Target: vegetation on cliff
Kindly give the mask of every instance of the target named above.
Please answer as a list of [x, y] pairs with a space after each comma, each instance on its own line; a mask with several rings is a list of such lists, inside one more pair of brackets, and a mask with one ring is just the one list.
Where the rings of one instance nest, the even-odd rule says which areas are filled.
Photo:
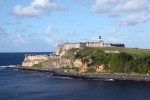
[[66, 70], [68, 72], [79, 72], [79, 68], [75, 68], [74, 66], [74, 68], [66, 67], [61, 67], [60, 69]]
[[42, 63], [38, 63], [40, 64], [34, 64], [32, 67], [32, 68], [37, 69], [42, 69], [43, 66]]
[[[120, 48], [115, 48], [110, 47], [112, 48], [90, 48], [78, 49], [74, 49], [68, 50], [68, 51], [65, 56], [65, 57], [70, 58], [77, 59], [81, 59], [82, 63], [86, 64], [90, 69], [91, 70], [93, 65], [94, 66], [104, 65], [104, 68], [106, 71], [107, 72], [132, 73], [150, 73], [150, 50], [138, 49]], [[103, 52], [106, 50], [113, 51], [113, 50], [117, 50], [121, 52], [122, 53], [107, 53]]]

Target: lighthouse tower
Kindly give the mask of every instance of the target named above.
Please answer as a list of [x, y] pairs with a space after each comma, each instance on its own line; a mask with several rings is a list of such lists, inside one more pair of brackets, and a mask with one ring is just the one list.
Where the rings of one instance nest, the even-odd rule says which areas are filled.
[[99, 36], [98, 41], [98, 42], [102, 42], [101, 36]]

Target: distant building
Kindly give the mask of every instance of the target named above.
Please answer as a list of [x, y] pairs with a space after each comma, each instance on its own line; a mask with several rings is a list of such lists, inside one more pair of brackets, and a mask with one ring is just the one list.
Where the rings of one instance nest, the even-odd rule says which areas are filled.
[[101, 40], [101, 36], [99, 36], [99, 38], [98, 42], [85, 42], [71, 43], [67, 43], [59, 44], [57, 47], [56, 51], [56, 55], [62, 56], [63, 55], [64, 55], [67, 50], [74, 48], [80, 48], [81, 49], [87, 47], [125, 47], [125, 45], [124, 44], [120, 44], [114, 43], [116, 44], [112, 43], [103, 43], [105, 42]]

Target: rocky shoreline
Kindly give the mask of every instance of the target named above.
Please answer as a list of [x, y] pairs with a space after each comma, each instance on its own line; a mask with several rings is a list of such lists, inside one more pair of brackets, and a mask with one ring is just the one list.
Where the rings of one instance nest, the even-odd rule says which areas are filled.
[[52, 73], [53, 76], [68, 77], [70, 77], [76, 79], [85, 79], [92, 80], [97, 79], [95, 80], [111, 81], [128, 81], [143, 82], [150, 82], [150, 75], [142, 74], [120, 74], [114, 73], [116, 74], [106, 73], [83, 73], [73, 72], [69, 72], [65, 70], [59, 69], [37, 69], [27, 68], [17, 67], [15, 67], [10, 69], [14, 69], [23, 70], [29, 71], [33, 71], [46, 72]]

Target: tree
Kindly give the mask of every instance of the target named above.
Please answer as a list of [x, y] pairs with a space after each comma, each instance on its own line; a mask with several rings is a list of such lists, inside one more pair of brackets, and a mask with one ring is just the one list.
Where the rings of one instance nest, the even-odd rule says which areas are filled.
[[96, 65], [105, 64], [106, 62], [106, 53], [101, 50], [98, 49], [98, 50], [93, 53], [90, 58], [91, 58], [93, 63]]
[[124, 72], [123, 63], [123, 62], [119, 57], [118, 55], [114, 54], [112, 54], [111, 59], [109, 63], [110, 63], [110, 67], [111, 71], [116, 72]]

